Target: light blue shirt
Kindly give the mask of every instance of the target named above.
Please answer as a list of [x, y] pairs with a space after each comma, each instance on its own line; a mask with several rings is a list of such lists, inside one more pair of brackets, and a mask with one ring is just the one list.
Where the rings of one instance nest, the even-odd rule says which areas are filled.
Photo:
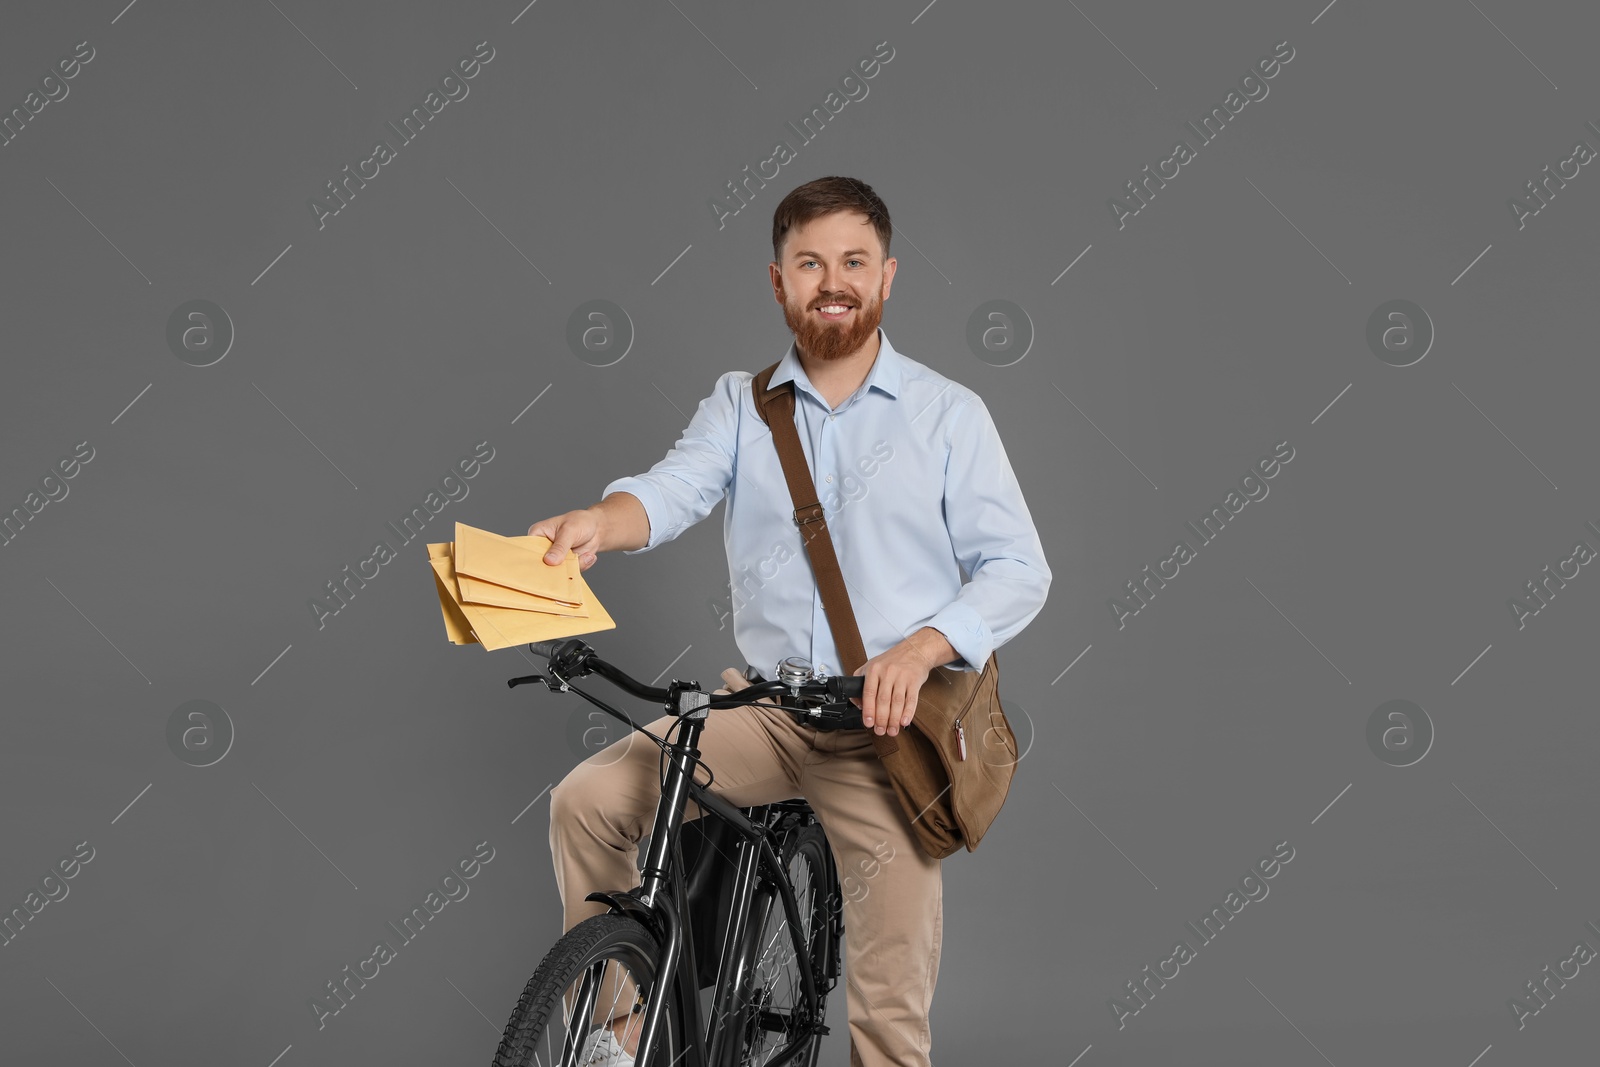
[[[791, 342], [770, 383], [796, 382], [795, 421], [841, 567], [867, 657], [879, 655], [925, 625], [941, 631], [960, 657], [946, 665], [961, 670], [980, 670], [991, 652], [1017, 634], [1041, 611], [1052, 576], [1036, 530], [991, 415], [977, 393], [896, 351], [880, 326], [878, 354], [862, 386], [833, 410], [809, 380]], [[707, 516], [726, 494], [724, 533], [731, 588], [714, 609], [724, 624], [731, 618], [739, 651], [770, 679], [781, 658], [803, 655], [823, 674], [843, 672], [770, 430], [755, 409], [749, 371], [723, 373], [674, 447], [645, 474], [612, 481], [601, 498], [623, 490], [639, 498], [649, 518], [649, 541], [630, 555], [656, 548]]]

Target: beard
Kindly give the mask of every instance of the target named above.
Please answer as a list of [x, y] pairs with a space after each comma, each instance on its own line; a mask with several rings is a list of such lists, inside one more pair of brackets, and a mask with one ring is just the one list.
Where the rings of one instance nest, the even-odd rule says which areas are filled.
[[[859, 350], [876, 332], [880, 325], [882, 316], [882, 299], [875, 296], [870, 302], [863, 303], [851, 295], [845, 295], [835, 300], [820, 296], [813, 300], [810, 308], [802, 308], [786, 297], [783, 305], [785, 321], [794, 336], [797, 347], [806, 357], [826, 362], [844, 358]], [[815, 308], [825, 306], [832, 301], [853, 306], [854, 310], [842, 321], [829, 322], [815, 312]]]

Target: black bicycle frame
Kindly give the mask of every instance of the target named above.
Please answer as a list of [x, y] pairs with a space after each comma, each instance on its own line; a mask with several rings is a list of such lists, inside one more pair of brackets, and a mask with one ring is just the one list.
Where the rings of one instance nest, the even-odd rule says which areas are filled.
[[[688, 1047], [677, 1063], [661, 1067], [720, 1067], [731, 1059], [739, 1036], [716, 1031], [706, 1047], [697, 968], [688, 927], [688, 905], [678, 840], [688, 799], [693, 799], [707, 816], [718, 818], [735, 828], [741, 837], [732, 915], [724, 940], [716, 987], [723, 996], [713, 1004], [713, 1013], [727, 1012], [747, 976], [733, 971], [746, 932], [757, 867], [767, 872], [781, 899], [800, 968], [806, 1020], [814, 1023], [819, 1014], [811, 945], [804, 943], [798, 905], [772, 844], [770, 829], [692, 780], [692, 772], [699, 754], [698, 743], [708, 709], [706, 702], [680, 714], [679, 738], [666, 749], [671, 760], [657, 807], [651, 843], [641, 873], [641, 885], [625, 892], [592, 892], [586, 899], [606, 903], [613, 912], [639, 919], [657, 937], [660, 948], [639, 1041], [638, 1067], [649, 1067], [655, 1057], [654, 1038], [670, 999]], [[767, 1065], [779, 1067], [798, 1054], [817, 1031], [808, 1026], [806, 1033], [791, 1041]], [[600, 977], [593, 969], [585, 977], [577, 998], [580, 1006], [588, 1004]], [[574, 689], [592, 702], [611, 712], [602, 701]], [[661, 891], [669, 884], [674, 888], [670, 895]]]

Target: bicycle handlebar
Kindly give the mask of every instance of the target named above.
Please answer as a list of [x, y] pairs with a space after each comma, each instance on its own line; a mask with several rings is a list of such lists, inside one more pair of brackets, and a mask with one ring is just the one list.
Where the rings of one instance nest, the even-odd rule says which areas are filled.
[[[631, 694], [648, 701], [664, 703], [671, 698], [668, 689], [645, 685], [597, 656], [589, 645], [575, 637], [530, 643], [529, 650], [549, 660], [563, 674], [574, 672], [599, 674]], [[805, 708], [820, 703], [841, 703], [852, 697], [862, 697], [865, 678], [859, 675], [835, 675], [793, 687], [777, 679], [755, 683], [728, 696], [738, 698], [738, 703], [746, 703], [764, 696], [797, 697]], [[712, 707], [718, 706], [719, 698], [713, 698]], [[513, 679], [509, 684], [516, 684], [524, 679]]]

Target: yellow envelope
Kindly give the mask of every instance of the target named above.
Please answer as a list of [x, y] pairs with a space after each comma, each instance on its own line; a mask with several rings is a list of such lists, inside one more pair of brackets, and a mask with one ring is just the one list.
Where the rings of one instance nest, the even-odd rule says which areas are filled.
[[451, 599], [470, 625], [473, 634], [486, 650], [494, 650], [528, 642], [584, 634], [617, 627], [616, 623], [600, 604], [580, 575], [575, 580], [590, 616], [586, 618], [574, 618], [508, 608], [460, 602], [453, 557], [447, 553], [433, 555], [430, 548], [430, 561], [439, 586]]
[[526, 593], [504, 586], [458, 574], [457, 579], [460, 600], [465, 603], [512, 608], [520, 610], [542, 612], [558, 615], [585, 618], [589, 617], [589, 610], [583, 606], [573, 606], [564, 602], [533, 594]]
[[[457, 572], [456, 577], [455, 602], [514, 608], [572, 617], [589, 618], [589, 611], [583, 606], [574, 607], [559, 601], [514, 590], [508, 587], [464, 576]], [[454, 543], [448, 542], [429, 546], [430, 558], [441, 555], [454, 557]], [[538, 549], [541, 557], [549, 544], [549, 539], [539, 538], [546, 547]], [[576, 569], [576, 556], [569, 555], [564, 563], [570, 561]]]
[[[477, 638], [471, 633], [471, 626], [455, 599], [447, 589], [442, 578], [436, 571], [434, 576], [447, 636], [452, 642], [460, 645], [478, 643]], [[448, 558], [453, 545], [449, 542], [427, 545], [430, 560], [442, 557]]]
[[561, 565], [552, 566], [544, 562], [543, 555], [550, 543], [548, 538], [525, 535], [518, 541], [457, 522], [454, 555], [457, 572], [461, 575], [543, 597], [571, 606], [580, 606], [584, 601], [577, 583], [581, 582], [576, 557], [569, 551]]

